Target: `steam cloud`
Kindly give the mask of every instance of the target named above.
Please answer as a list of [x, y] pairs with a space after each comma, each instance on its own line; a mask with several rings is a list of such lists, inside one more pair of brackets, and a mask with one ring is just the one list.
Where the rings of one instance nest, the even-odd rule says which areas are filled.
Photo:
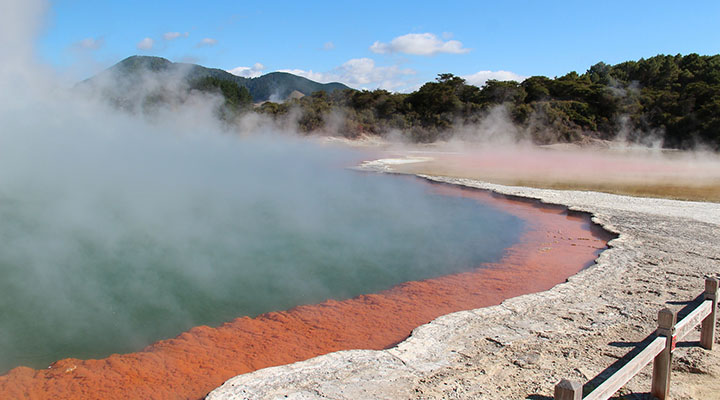
[[[215, 324], [237, 316], [290, 307], [300, 302], [316, 302], [332, 296], [359, 295], [353, 282], [374, 279], [379, 290], [394, 282], [440, 275], [500, 257], [521, 226], [513, 217], [478, 212], [475, 205], [461, 199], [451, 203], [437, 216], [438, 203], [421, 188], [390, 177], [370, 176], [343, 170], [363, 157], [352, 151], [325, 147], [277, 130], [263, 121], [248, 116], [230, 129], [216, 118], [215, 109], [221, 98], [190, 93], [183, 101], [158, 108], [152, 115], [119, 111], [85, 92], [59, 86], [52, 73], [34, 62], [33, 39], [46, 6], [45, 1], [3, 2], [0, 11], [0, 51], [7, 57], [0, 67], [0, 214], [0, 309], [4, 314], [0, 324], [1, 372], [20, 363], [38, 366], [63, 356], [96, 357], [119, 351], [130, 351], [199, 323]], [[298, 255], [310, 259], [321, 273], [314, 279], [295, 269]], [[482, 238], [483, 223], [510, 226], [504, 233]], [[351, 269], [349, 277], [340, 276], [337, 267], [351, 262], [366, 269]], [[223, 308], [225, 315], [199, 322], [212, 308]], [[187, 92], [179, 78], [164, 91]], [[146, 75], [144, 89], [151, 93], [156, 90], [154, 77]], [[275, 294], [260, 305], [252, 305], [262, 292]], [[239, 268], [243, 270], [230, 280], [226, 272]], [[274, 262], [258, 266], [252, 263], [262, 259]], [[241, 286], [243, 280], [257, 282], [252, 286]], [[358, 229], [359, 220], [369, 229]], [[427, 244], [418, 252], [417, 243]]]
[[[271, 303], [246, 313], [290, 307], [298, 301], [318, 301], [329, 296], [335, 283], [345, 278], [333, 276], [341, 252], [374, 268], [372, 274], [358, 272], [349, 280], [360, 280], [368, 274], [387, 281], [414, 279], [453, 272], [437, 266], [457, 268], [477, 262], [480, 250], [494, 249], [497, 258], [513, 231], [483, 239], [478, 226], [492, 223], [519, 228], [518, 221], [483, 213], [465, 203], [453, 203], [441, 213], [419, 188], [385, 177], [367, 177], [341, 170], [368, 156], [340, 149], [324, 147], [296, 137], [291, 126], [278, 126], [252, 113], [229, 127], [217, 120], [215, 111], [222, 98], [187, 92], [183, 79], [162, 79], [162, 91], [174, 93], [183, 101], [161, 106], [151, 114], [119, 112], [99, 100], [100, 94], [62, 88], [53, 72], [35, 62], [33, 39], [42, 22], [47, 2], [37, 0], [0, 2], [0, 119], [0, 274], [0, 308], [7, 313], [0, 322], [0, 348], [39, 348], [37, 355], [3, 354], [6, 360], [47, 360], [55, 356], [100, 356], [68, 345], [64, 355], [53, 350], [100, 323], [119, 336], [130, 338], [127, 347], [108, 351], [132, 350], [158, 338], [178, 333], [177, 326], [189, 327], [230, 294], [250, 305], [260, 292], [278, 293]], [[519, 169], [561, 176], [570, 166], [586, 165], [589, 173], [605, 172], [609, 165], [628, 165], [616, 160], [586, 153], [554, 153], [529, 147], [527, 134], [512, 124], [504, 107], [496, 107], [477, 124], [460, 126], [442, 150], [467, 152], [469, 143], [481, 149], [461, 160], [481, 165], [484, 160], [510, 171]], [[702, 179], [720, 181], [717, 155], [664, 155], [659, 151], [643, 155], [653, 161], [632, 164], [638, 175], [658, 171], [674, 179]], [[259, 259], [268, 244], [295, 251], [270, 253], [280, 269], [259, 268], [263, 283], [237, 294], [236, 280], [221, 286], [228, 270]], [[290, 253], [311, 256], [327, 278], [312, 280], [296, 270]], [[173, 315], [173, 321], [155, 321], [157, 328], [147, 336], [136, 332], [144, 313]], [[149, 74], [133, 98], [142, 99], [159, 89], [157, 78]], [[337, 224], [348, 215], [374, 228], [363, 232], [351, 223]], [[238, 303], [222, 305], [230, 316], [203, 323], [215, 323], [237, 315]], [[328, 130], [342, 129], [342, 115], [330, 114]], [[104, 338], [99, 335], [86, 339], [88, 347], [102, 348]], [[395, 265], [394, 269], [379, 267], [369, 254]], [[411, 244], [418, 242], [436, 244], [419, 253]], [[299, 286], [302, 294], [292, 299], [284, 294]], [[405, 264], [420, 264], [420, 271], [405, 272]], [[374, 66], [360, 62], [355, 67], [372, 72]], [[33, 295], [20, 299], [6, 294], [26, 292]], [[377, 221], [393, 221], [395, 228], [387, 229]], [[7, 324], [10, 320], [23, 322], [23, 329]], [[177, 292], [191, 285], [197, 293]], [[46, 349], [37, 341], [50, 336]], [[456, 244], [440, 244], [441, 235]], [[414, 149], [397, 143], [394, 150]], [[34, 315], [22, 315], [24, 309], [36, 310]], [[16, 364], [0, 365], [0, 372]], [[359, 293], [347, 288], [346, 296]], [[406, 237], [407, 243], [392, 240]]]

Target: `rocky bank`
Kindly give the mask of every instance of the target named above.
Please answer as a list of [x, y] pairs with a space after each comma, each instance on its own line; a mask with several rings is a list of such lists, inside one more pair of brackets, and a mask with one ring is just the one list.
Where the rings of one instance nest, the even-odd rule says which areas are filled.
[[[265, 369], [233, 378], [209, 394], [208, 399], [284, 398], [297, 399], [552, 399], [553, 385], [563, 377], [596, 384], [598, 374], [612, 372], [612, 366], [635, 346], [651, 335], [656, 326], [657, 311], [666, 306], [679, 310], [703, 291], [705, 276], [720, 277], [720, 204], [639, 198], [591, 192], [549, 190], [496, 185], [468, 179], [440, 177], [425, 177], [431, 180], [495, 191], [499, 193], [536, 199], [592, 214], [594, 222], [619, 235], [591, 266], [548, 291], [508, 299], [500, 305], [446, 315], [416, 329], [409, 338], [395, 347], [380, 351], [358, 350], [337, 352], [293, 364]], [[672, 399], [720, 399], [720, 345], [710, 352], [684, 342], [675, 351], [671, 390]], [[626, 398], [645, 398], [649, 390], [651, 367], [647, 367], [618, 393]], [[697, 341], [700, 333], [696, 331], [685, 340]]]

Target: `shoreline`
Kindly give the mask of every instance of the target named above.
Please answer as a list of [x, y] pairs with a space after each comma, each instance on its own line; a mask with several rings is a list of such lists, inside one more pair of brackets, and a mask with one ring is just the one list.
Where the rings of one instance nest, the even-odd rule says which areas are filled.
[[[271, 368], [233, 378], [210, 394], [207, 399], [288, 396], [311, 399], [392, 398], [514, 398], [551, 399], [554, 384], [563, 377], [587, 382], [605, 370], [655, 330], [657, 311], [663, 307], [681, 308], [677, 302], [691, 301], [702, 291], [703, 277], [720, 275], [720, 204], [631, 197], [604, 193], [539, 189], [491, 184], [472, 179], [421, 176], [429, 180], [489, 190], [501, 194], [523, 197], [566, 206], [571, 210], [590, 213], [594, 222], [619, 235], [598, 258], [595, 265], [581, 271], [547, 291], [510, 298], [499, 305], [445, 315], [414, 330], [412, 336], [394, 348], [381, 351], [344, 351], [289, 365]], [[676, 399], [714, 398], [720, 389], [720, 351], [679, 346], [674, 355], [672, 395]], [[619, 392], [640, 398], [649, 391], [649, 366]]]
[[215, 328], [200, 326], [171, 339], [158, 342], [139, 352], [112, 356], [99, 360], [66, 359], [53, 363], [49, 369], [16, 368], [0, 378], [0, 392], [9, 397], [60, 398], [95, 397], [110, 398], [199, 398], [236, 374], [289, 363], [348, 348], [381, 349], [390, 347], [406, 339], [413, 329], [438, 317], [459, 310], [489, 306], [518, 295], [546, 290], [593, 262], [599, 251], [606, 248], [607, 238], [597, 237], [588, 216], [569, 215], [564, 207], [544, 206], [526, 200], [494, 195], [490, 192], [426, 183], [433, 186], [431, 190], [444, 195], [469, 197], [524, 219], [529, 225], [520, 242], [506, 250], [503, 260], [467, 272], [419, 281], [406, 282], [383, 292], [340, 301], [331, 300], [315, 305], [300, 306], [287, 311], [267, 313], [255, 318], [239, 318]]

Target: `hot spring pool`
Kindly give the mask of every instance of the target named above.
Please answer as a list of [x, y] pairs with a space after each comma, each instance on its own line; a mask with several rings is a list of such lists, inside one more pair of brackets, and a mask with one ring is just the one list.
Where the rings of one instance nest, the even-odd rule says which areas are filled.
[[400, 283], [456, 273], [499, 260], [505, 249], [515, 243], [525, 227], [522, 219], [472, 200], [440, 194], [433, 187], [415, 178], [362, 173], [341, 168], [346, 159], [344, 154], [299, 143], [291, 145], [223, 139], [200, 148], [185, 144], [168, 147], [166, 143], [151, 144], [139, 155], [123, 148], [96, 148], [90, 157], [53, 156], [21, 174], [0, 175], [0, 223], [0, 373], [20, 365], [42, 368], [60, 358], [98, 358], [114, 353], [136, 351], [157, 340], [172, 337], [198, 324], [215, 325], [232, 319], [330, 299], [340, 299], [381, 291]]

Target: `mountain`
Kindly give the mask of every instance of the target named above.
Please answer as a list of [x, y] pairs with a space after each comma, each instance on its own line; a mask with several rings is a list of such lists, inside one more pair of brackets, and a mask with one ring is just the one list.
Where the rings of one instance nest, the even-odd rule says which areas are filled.
[[[195, 91], [221, 94], [225, 101], [219, 112], [221, 118], [231, 122], [238, 113], [252, 112], [293, 123], [303, 132], [328, 132], [334, 130], [345, 136], [401, 134], [410, 141], [429, 142], [448, 139], [458, 132], [477, 132], [478, 139], [485, 135], [499, 135], [492, 126], [501, 126], [502, 136], [506, 134], [517, 140], [531, 139], [540, 144], [567, 142], [585, 143], [596, 140], [617, 140], [662, 147], [686, 149], [699, 148], [720, 151], [720, 55], [692, 55], [663, 55], [611, 65], [600, 61], [581, 74], [573, 71], [559, 77], [532, 76], [522, 82], [489, 80], [481, 87], [468, 84], [463, 78], [447, 73], [409, 93], [392, 93], [386, 90], [351, 90], [339, 83], [322, 84], [287, 73], [272, 73], [252, 79], [235, 76], [225, 71], [192, 64], [174, 63], [159, 57], [130, 57], [86, 82], [93, 85], [91, 94], [99, 93], [113, 104], [129, 111], [152, 111], [154, 107], [184, 103]], [[257, 107], [250, 107], [251, 102], [266, 102]]]
[[139, 85], [147, 84], [146, 76], [151, 73], [154, 79], [161, 81], [153, 84], [167, 84], [172, 81], [188, 83], [208, 77], [230, 81], [248, 89], [254, 102], [261, 102], [270, 100], [281, 101], [287, 98], [296, 91], [306, 96], [318, 91], [331, 92], [338, 90], [350, 89], [346, 85], [336, 82], [322, 84], [290, 73], [278, 72], [269, 73], [256, 78], [246, 78], [237, 76], [223, 70], [189, 63], [174, 63], [164, 58], [149, 56], [131, 56], [121, 61], [94, 77], [82, 82], [81, 85], [91, 85], [100, 84], [103, 90], [123, 93], [134, 89]]

